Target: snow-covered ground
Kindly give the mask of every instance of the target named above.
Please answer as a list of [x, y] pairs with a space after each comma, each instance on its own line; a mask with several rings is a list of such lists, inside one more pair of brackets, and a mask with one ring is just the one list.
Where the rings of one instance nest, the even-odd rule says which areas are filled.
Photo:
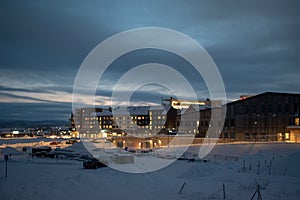
[[[107, 167], [94, 170], [83, 169], [81, 161], [44, 158], [33, 158], [11, 147], [0, 149], [0, 199], [8, 200], [13, 199], [85, 199], [135, 199], [193, 199], [223, 199], [223, 183], [225, 187], [226, 199], [251, 199], [259, 184], [262, 199], [300, 199], [300, 144], [269, 144], [257, 143], [255, 144], [221, 144], [216, 146], [206, 159], [193, 162], [186, 160], [178, 160], [167, 167], [151, 173], [134, 174], [121, 172]], [[3, 154], [12, 153], [12, 158], [8, 162], [8, 177], [5, 179], [5, 163], [3, 159]], [[199, 147], [192, 147], [186, 155], [198, 154]], [[73, 145], [74, 150], [84, 151], [80, 143]], [[185, 185], [179, 195], [179, 191], [184, 183]]]

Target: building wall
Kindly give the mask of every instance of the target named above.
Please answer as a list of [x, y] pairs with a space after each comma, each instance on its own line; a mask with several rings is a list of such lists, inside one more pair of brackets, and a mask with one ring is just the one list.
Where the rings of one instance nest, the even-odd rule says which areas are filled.
[[177, 121], [178, 127], [178, 131], [181, 132], [191, 134], [199, 134], [199, 128], [198, 130], [199, 124], [199, 118], [200, 120], [199, 113], [199, 106], [190, 105], [185, 111], [180, 113], [179, 117], [177, 117], [178, 123]]
[[[274, 93], [264, 93], [262, 94], [243, 99], [227, 104], [227, 110], [225, 123], [222, 131], [221, 138], [228, 140], [248, 140], [271, 141], [286, 141], [285, 133], [289, 133], [288, 126], [293, 125], [295, 120], [299, 115], [300, 94]], [[211, 109], [200, 112], [200, 133], [202, 137], [205, 134], [209, 125]]]
[[[108, 108], [85, 108], [77, 109], [75, 116], [76, 127], [80, 134], [93, 134], [98, 133], [104, 130], [110, 133], [119, 133], [132, 136], [149, 136], [157, 134], [162, 134], [166, 133], [169, 129], [171, 130], [176, 128], [176, 116], [177, 110], [169, 106], [166, 110], [161, 107], [158, 109], [151, 109], [149, 112], [149, 107], [138, 106], [136, 107], [130, 107], [130, 110], [125, 110], [128, 108], [120, 108], [124, 110], [118, 110], [115, 112]], [[130, 114], [128, 117], [128, 113]]]
[[[226, 120], [223, 129], [216, 129], [214, 135], [226, 140], [276, 141], [283, 141], [287, 140], [287, 136], [290, 131], [287, 127], [291, 125], [299, 125], [300, 94], [276, 93], [269, 92], [253, 96], [246, 96], [237, 101], [233, 102], [227, 104]], [[184, 117], [177, 114], [179, 111], [171, 106], [167, 109], [161, 107], [158, 109], [153, 108], [142, 114], [137, 114], [143, 109], [134, 108], [134, 113], [129, 116], [121, 115], [113, 116], [112, 113], [105, 113], [103, 108], [86, 108], [76, 110], [76, 115], [75, 119], [78, 130], [84, 133], [97, 132], [104, 129], [113, 132], [122, 131], [132, 133], [130, 131], [135, 124], [138, 127], [132, 135], [139, 134], [146, 136], [151, 136], [158, 134], [166, 134], [173, 130], [178, 131], [179, 127], [186, 133], [192, 133], [199, 137], [206, 137], [209, 127], [214, 127], [222, 126], [221, 121], [221, 116], [216, 116], [219, 118], [216, 122], [219, 126], [214, 126], [211, 120], [211, 112], [221, 108], [219, 106], [198, 111], [191, 108], [186, 112]], [[94, 112], [103, 113], [95, 116], [90, 115]], [[194, 130], [195, 123], [199, 128]]]

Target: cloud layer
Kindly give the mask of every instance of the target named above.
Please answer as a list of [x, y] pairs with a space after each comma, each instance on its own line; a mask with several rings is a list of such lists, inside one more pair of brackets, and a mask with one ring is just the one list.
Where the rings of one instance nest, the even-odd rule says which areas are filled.
[[[254, 94], [269, 91], [274, 91], [300, 93], [300, 65], [300, 14], [299, 10], [300, 2], [296, 0], [283, 1], [277, 0], [267, 1], [240, 1], [236, 0], [222, 1], [195, 1], [163, 0], [143, 1], [139, 0], [131, 1], [63, 1], [59, 0], [29, 1], [15, 1], [5, 0], [1, 2], [0, 11], [1, 34], [0, 39], [0, 97], [1, 119], [66, 119], [71, 111], [72, 89], [76, 74], [83, 60], [94, 47], [107, 38], [122, 31], [134, 28], [152, 26], [170, 28], [184, 33], [198, 41], [209, 53], [217, 65], [223, 77], [229, 100], [237, 99], [240, 94]], [[97, 101], [107, 104], [113, 85], [124, 73], [134, 66], [154, 61], [171, 66], [183, 73], [192, 83], [200, 98], [208, 97], [207, 89], [201, 77], [195, 73], [187, 63], [174, 55], [163, 52], [145, 50], [141, 52], [133, 52], [115, 61], [99, 84]], [[133, 97], [137, 100], [155, 102], [159, 102], [162, 94], [171, 95], [162, 88], [156, 90], [154, 86], [147, 86]], [[90, 98], [83, 96], [90, 103]]]

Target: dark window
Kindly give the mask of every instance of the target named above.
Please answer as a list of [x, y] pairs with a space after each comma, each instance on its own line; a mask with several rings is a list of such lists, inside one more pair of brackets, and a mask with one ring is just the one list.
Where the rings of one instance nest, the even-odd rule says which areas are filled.
[[234, 107], [231, 106], [227, 107], [227, 112], [228, 114], [232, 114], [232, 110], [233, 108]]
[[261, 105], [261, 111], [262, 113], [265, 112], [265, 106], [263, 105]]
[[269, 112], [273, 112], [272, 109], [272, 104], [269, 104]]
[[282, 112], [281, 109], [281, 104], [278, 104], [277, 108], [277, 112]]
[[232, 128], [235, 124], [234, 119], [231, 119], [230, 122], [230, 126], [232, 126]]
[[296, 113], [299, 111], [299, 107], [298, 109], [299, 104], [295, 103], [294, 106], [294, 112]]
[[205, 126], [208, 127], [208, 121], [205, 121]]
[[289, 104], [286, 104], [285, 106], [285, 110], [286, 112], [290, 112], [290, 108]]
[[226, 131], [224, 134], [224, 138], [228, 138], [228, 133]]
[[226, 119], [225, 122], [225, 127], [228, 127], [229, 126], [228, 121], [228, 119]]
[[230, 137], [232, 138], [230, 139], [235, 139], [235, 134], [236, 133], [232, 132]]
[[294, 117], [290, 117], [289, 120], [289, 124], [291, 125], [295, 125], [295, 122]]

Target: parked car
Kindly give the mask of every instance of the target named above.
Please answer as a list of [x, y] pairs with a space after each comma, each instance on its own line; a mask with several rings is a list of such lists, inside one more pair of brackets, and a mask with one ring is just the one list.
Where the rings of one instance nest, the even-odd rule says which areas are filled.
[[68, 144], [74, 144], [78, 142], [76, 139], [72, 139], [70, 140], [69, 140], [65, 143]]
[[52, 149], [51, 147], [35, 147], [33, 148], [32, 149], [32, 154], [39, 152], [47, 152], [47, 153], [53, 150]]
[[88, 160], [83, 161], [83, 167], [86, 169], [95, 169], [103, 167], [107, 167], [107, 165], [106, 165], [98, 160], [99, 159], [93, 158]]
[[54, 151], [54, 152], [57, 157], [57, 158], [64, 159], [74, 159], [79, 158], [80, 155], [72, 150], [68, 149], [66, 149], [56, 148]]
[[48, 158], [54, 158], [55, 157], [55, 153], [53, 152], [40, 151], [40, 152], [33, 153], [32, 156], [33, 157]]
[[50, 142], [50, 145], [56, 145], [63, 144], [61, 142], [57, 142], [53, 141], [55, 142]]

